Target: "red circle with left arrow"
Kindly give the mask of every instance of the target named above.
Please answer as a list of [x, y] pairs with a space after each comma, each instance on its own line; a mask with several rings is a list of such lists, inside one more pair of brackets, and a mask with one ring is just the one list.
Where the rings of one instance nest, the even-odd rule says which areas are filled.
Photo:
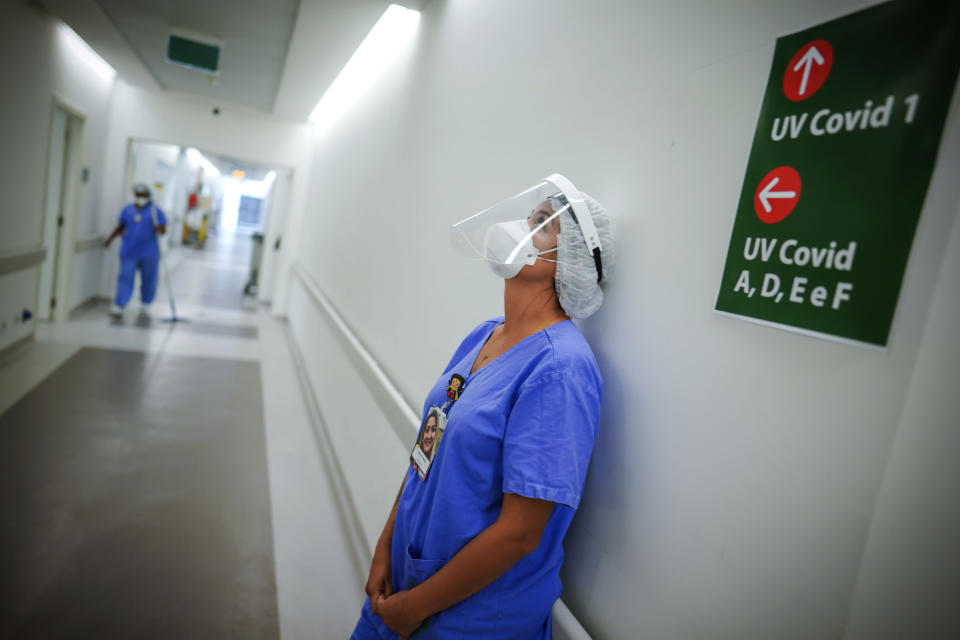
[[760, 182], [756, 190], [754, 200], [754, 209], [759, 219], [765, 223], [772, 224], [777, 223], [788, 217], [795, 207], [800, 197], [802, 182], [799, 173], [790, 166], [781, 166], [770, 171]]
[[827, 40], [817, 39], [806, 44], [798, 50], [788, 63], [783, 78], [783, 89], [787, 98], [792, 101], [801, 101], [809, 98], [819, 90], [829, 75], [832, 67], [834, 56], [832, 45]]

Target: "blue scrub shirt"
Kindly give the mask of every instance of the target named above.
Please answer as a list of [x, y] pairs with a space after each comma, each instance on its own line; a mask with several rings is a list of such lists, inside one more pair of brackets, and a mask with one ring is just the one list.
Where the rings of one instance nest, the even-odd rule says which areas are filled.
[[155, 210], [160, 225], [167, 225], [167, 219], [162, 210], [151, 202], [141, 210], [138, 210], [134, 204], [127, 205], [121, 212], [118, 219], [118, 224], [125, 226], [120, 254], [120, 259], [159, 259], [159, 251], [154, 224], [153, 215], [151, 209]]
[[[424, 403], [423, 417], [432, 406], [443, 406], [450, 377], [456, 372], [467, 378], [462, 395], [448, 410], [448, 420], [426, 479], [421, 481], [412, 465], [408, 471], [396, 515], [392, 552], [392, 577], [394, 590], [410, 589], [430, 577], [499, 516], [505, 492], [556, 503], [537, 548], [482, 591], [431, 617], [412, 638], [530, 638], [549, 639], [551, 610], [562, 589], [559, 572], [563, 557], [562, 542], [580, 500], [599, 420], [602, 382], [594, 354], [574, 323], [565, 320], [528, 337], [472, 375], [468, 374], [480, 350], [502, 317], [481, 324], [462, 343]], [[376, 618], [382, 637], [396, 637]]]

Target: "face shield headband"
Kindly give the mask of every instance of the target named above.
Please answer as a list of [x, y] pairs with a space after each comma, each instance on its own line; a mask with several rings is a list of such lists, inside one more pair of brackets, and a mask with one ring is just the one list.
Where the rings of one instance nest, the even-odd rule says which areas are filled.
[[[601, 255], [602, 253], [597, 232], [591, 216], [584, 201], [582, 211], [586, 211], [585, 219], [587, 220], [586, 224], [581, 224], [576, 213], [563, 193], [558, 193], [554, 198], [561, 207], [556, 207], [558, 214], [563, 210], [569, 209], [572, 219], [578, 226], [593, 257], [597, 275], [597, 283], [601, 283], [603, 276], [603, 272]], [[591, 247], [591, 243], [588, 239], [590, 233], [596, 238], [596, 246]]]
[[599, 237], [587, 204], [583, 197], [570, 180], [560, 174], [555, 173], [545, 179], [556, 186], [561, 192], [554, 197], [564, 206], [569, 206], [571, 215], [580, 230], [588, 249], [593, 256], [597, 275], [597, 284], [601, 282], [603, 277], [602, 260], [602, 248]]

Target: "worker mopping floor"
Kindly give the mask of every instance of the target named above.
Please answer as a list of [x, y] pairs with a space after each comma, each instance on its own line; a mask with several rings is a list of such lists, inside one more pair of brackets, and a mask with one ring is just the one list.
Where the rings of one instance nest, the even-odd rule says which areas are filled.
[[149, 308], [155, 297], [161, 257], [161, 253], [157, 237], [166, 233], [167, 218], [165, 214], [152, 200], [150, 189], [146, 184], [138, 183], [133, 188], [134, 202], [124, 207], [118, 218], [118, 223], [103, 245], [108, 248], [115, 237], [122, 236], [120, 255], [120, 267], [117, 280], [116, 295], [109, 314], [115, 319], [122, 319], [124, 309], [132, 297], [136, 273], [139, 272], [141, 301], [140, 317], [149, 317]]
[[[125, 308], [133, 297], [136, 272], [140, 272], [141, 307], [136, 320], [138, 326], [150, 326], [151, 303], [169, 306], [169, 314], [163, 320], [176, 322], [183, 321], [181, 301], [192, 308], [214, 307], [250, 311], [256, 309], [256, 301], [244, 295], [245, 286], [249, 283], [251, 255], [255, 247], [251, 236], [241, 233], [226, 233], [211, 228], [204, 251], [162, 251], [157, 237], [166, 231], [167, 218], [163, 210], [150, 200], [150, 192], [146, 185], [138, 184], [134, 191], [137, 199], [121, 212], [117, 228], [105, 244], [109, 245], [116, 236], [123, 234], [117, 290], [110, 313], [115, 323], [123, 323]], [[166, 281], [158, 292], [159, 276]]]

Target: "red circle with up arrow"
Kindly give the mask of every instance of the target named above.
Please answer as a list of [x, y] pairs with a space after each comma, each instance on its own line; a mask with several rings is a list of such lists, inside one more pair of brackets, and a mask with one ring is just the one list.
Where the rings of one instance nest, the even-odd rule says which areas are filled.
[[809, 98], [817, 92], [825, 82], [831, 71], [834, 56], [832, 46], [828, 41], [820, 39], [809, 42], [799, 49], [789, 62], [786, 68], [783, 79], [783, 89], [786, 97], [792, 101], [801, 101]]
[[802, 181], [798, 172], [790, 166], [781, 166], [770, 171], [760, 182], [755, 192], [754, 207], [756, 214], [762, 222], [770, 224], [778, 223], [790, 215], [798, 202], [801, 192]]

